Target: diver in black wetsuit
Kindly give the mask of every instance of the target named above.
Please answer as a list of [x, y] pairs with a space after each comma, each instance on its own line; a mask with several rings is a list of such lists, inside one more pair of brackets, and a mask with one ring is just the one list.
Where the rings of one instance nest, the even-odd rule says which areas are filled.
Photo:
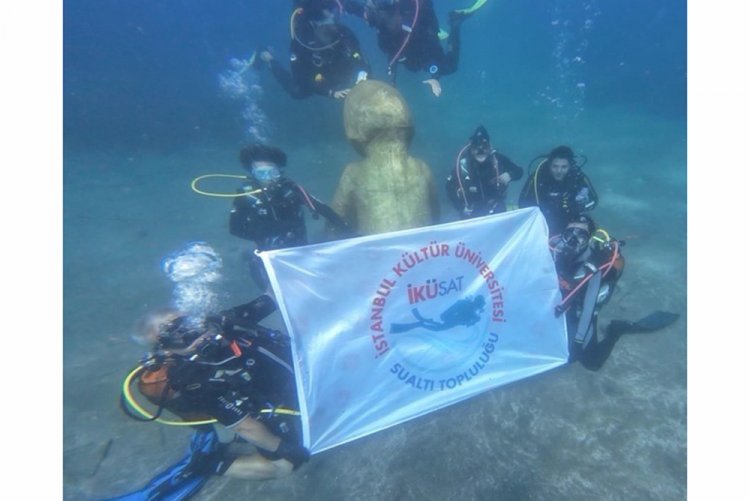
[[465, 11], [454, 10], [449, 13], [449, 31], [445, 51], [441, 45], [439, 23], [431, 0], [347, 0], [344, 7], [347, 11], [362, 18], [378, 32], [378, 46], [389, 58], [388, 71], [393, 76], [396, 64], [401, 63], [410, 71], [426, 71], [430, 77], [422, 82], [429, 85], [434, 95], [439, 96], [442, 91], [439, 81], [439, 77], [454, 73], [458, 67], [460, 44], [460, 24], [471, 14]]
[[[306, 245], [308, 241], [303, 206], [307, 206], [313, 213], [313, 218], [322, 215], [332, 224], [347, 233], [348, 229], [345, 222], [328, 206], [309, 194], [298, 184], [283, 176], [282, 169], [286, 164], [286, 154], [278, 148], [257, 144], [243, 148], [240, 153], [240, 160], [244, 168], [250, 172], [250, 176], [239, 192], [246, 195], [234, 198], [229, 223], [230, 233], [237, 237], [253, 241], [259, 251]], [[254, 253], [251, 258], [251, 273], [255, 282], [262, 289], [267, 286], [268, 280], [260, 258]]]
[[446, 190], [449, 198], [460, 215], [461, 219], [477, 217], [506, 212], [506, 194], [508, 185], [511, 181], [520, 179], [523, 175], [523, 169], [504, 155], [492, 148], [487, 130], [481, 124], [471, 137], [469, 144], [465, 146], [456, 160], [456, 164], [446, 180]]
[[[290, 62], [291, 72], [283, 68], [269, 51], [262, 51], [259, 55], [260, 60], [267, 64], [275, 78], [286, 91], [294, 98], [300, 99], [318, 95], [341, 99], [345, 97], [351, 87], [361, 80], [366, 78], [370, 70], [367, 62], [361, 53], [359, 41], [350, 29], [338, 21], [339, 3], [333, 0], [296, 0], [297, 6], [292, 15], [291, 23], [292, 39], [290, 47]], [[257, 58], [254, 63], [255, 68], [259, 64]]]
[[[149, 343], [149, 352], [139, 366], [126, 377], [121, 398], [122, 408], [130, 417], [143, 422], [154, 422], [167, 409], [196, 430], [187, 456], [155, 477], [143, 488], [112, 501], [186, 499], [197, 492], [211, 476], [220, 475], [247, 480], [265, 480], [287, 476], [309, 460], [310, 453], [302, 444], [301, 423], [289, 337], [258, 324], [276, 309], [274, 301], [266, 294], [248, 303], [208, 316], [199, 321], [173, 309], [152, 313], [139, 323], [139, 337]], [[211, 422], [216, 421], [236, 434], [240, 440], [221, 444]], [[143, 408], [131, 390], [134, 381], [141, 395], [158, 408], [153, 413]], [[236, 451], [242, 442], [256, 446], [252, 454]]]
[[554, 236], [563, 231], [568, 223], [581, 213], [592, 210], [598, 205], [598, 197], [590, 180], [582, 171], [582, 166], [577, 163], [575, 154], [569, 146], [560, 146], [555, 148], [548, 154], [544, 158], [530, 175], [521, 191], [519, 198], [519, 207], [539, 206], [545, 218], [549, 228], [549, 234]]
[[586, 215], [579, 215], [569, 222], [562, 233], [551, 238], [550, 244], [557, 271], [563, 299], [555, 309], [556, 315], [565, 314], [568, 334], [569, 362], [579, 361], [584, 368], [594, 371], [599, 370], [610, 355], [616, 343], [623, 334], [652, 332], [668, 326], [679, 318], [678, 314], [657, 310], [637, 321], [611, 320], [605, 330], [606, 337], [601, 338], [598, 328], [598, 318], [601, 308], [610, 300], [626, 263], [619, 249], [626, 243], [610, 237], [608, 233], [595, 225], [594, 221]]
[[621, 333], [614, 329], [608, 328], [606, 337], [602, 340], [598, 332], [598, 315], [600, 310], [610, 299], [624, 268], [624, 259], [620, 252], [621, 242], [610, 238], [603, 230], [597, 230], [594, 221], [586, 215], [580, 215], [570, 222], [562, 233], [549, 239], [557, 270], [563, 299], [556, 309], [557, 315], [565, 312], [568, 333], [570, 361], [580, 361], [585, 368], [592, 370], [598, 370], [609, 356]]

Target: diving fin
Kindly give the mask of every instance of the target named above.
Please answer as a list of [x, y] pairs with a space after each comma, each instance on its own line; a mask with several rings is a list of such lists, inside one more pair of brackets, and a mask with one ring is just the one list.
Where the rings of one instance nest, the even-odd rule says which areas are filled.
[[652, 332], [664, 328], [670, 325], [679, 318], [679, 314], [661, 311], [656, 311], [635, 322], [620, 320], [615, 320], [611, 321], [607, 328], [608, 334], [645, 333]]
[[123, 496], [112, 498], [106, 501], [180, 501], [187, 500], [200, 490], [211, 475], [215, 473], [221, 464], [222, 448], [215, 430], [211, 426], [210, 431], [196, 431], [191, 440], [190, 446], [187, 454], [176, 463], [159, 473], [145, 486], [139, 490]]
[[[459, 22], [472, 14], [486, 3], [487, 0], [476, 0], [474, 4], [470, 7], [463, 9], [457, 9], [449, 12], [449, 22], [452, 24], [456, 22]], [[439, 40], [445, 40], [449, 37], [449, 33], [445, 29], [440, 28], [438, 34]]]
[[587, 347], [592, 338], [594, 331], [594, 325], [597, 302], [602, 276], [602, 272], [598, 269], [591, 277], [587, 286], [584, 298], [582, 310], [578, 320], [577, 330], [574, 337], [574, 341], [580, 344], [583, 350]]
[[476, 0], [474, 4], [470, 7], [465, 9], [459, 9], [455, 11], [459, 13], [467, 15], [471, 14], [480, 8], [485, 4], [487, 0]]
[[250, 68], [257, 69], [258, 67], [258, 63], [260, 58], [258, 56], [258, 52], [259, 51], [255, 50], [250, 57], [246, 62], [246, 66], [245, 69]]
[[230, 329], [235, 326], [250, 328], [254, 327], [261, 321], [277, 310], [277, 306], [273, 298], [267, 294], [263, 294], [248, 303], [231, 308], [231, 309], [220, 312], [219, 320], [224, 327]]

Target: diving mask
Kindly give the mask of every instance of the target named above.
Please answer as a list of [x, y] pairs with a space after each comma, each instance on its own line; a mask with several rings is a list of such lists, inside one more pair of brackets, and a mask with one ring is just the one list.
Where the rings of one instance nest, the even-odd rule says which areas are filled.
[[253, 177], [263, 185], [269, 185], [278, 181], [281, 177], [281, 172], [278, 166], [271, 164], [254, 164], [251, 171]]
[[478, 161], [483, 162], [489, 155], [491, 151], [490, 145], [488, 141], [480, 141], [475, 143], [471, 147], [471, 153]]
[[588, 245], [590, 237], [589, 231], [579, 227], [567, 227], [561, 235], [561, 241], [563, 245], [564, 253], [570, 255], [577, 255], [584, 251]]

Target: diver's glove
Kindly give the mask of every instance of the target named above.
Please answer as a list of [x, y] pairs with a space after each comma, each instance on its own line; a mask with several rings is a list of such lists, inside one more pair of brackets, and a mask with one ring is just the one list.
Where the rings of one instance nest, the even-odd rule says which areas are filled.
[[589, 201], [589, 191], [587, 187], [583, 187], [575, 196], [575, 202], [579, 209], [583, 209]]
[[310, 453], [306, 448], [301, 445], [282, 439], [276, 451], [275, 451], [280, 457], [289, 461], [293, 464], [295, 470], [304, 463], [308, 461], [310, 457]]
[[595, 202], [591, 199], [590, 195], [590, 191], [587, 187], [583, 187], [575, 196], [575, 202], [576, 208], [579, 213], [587, 210], [592, 208]]
[[293, 464], [293, 469], [295, 470], [304, 463], [308, 461], [310, 457], [309, 451], [304, 447], [291, 441], [284, 439], [283, 438], [274, 452], [265, 452], [264, 456], [272, 460], [285, 459]]
[[498, 207], [498, 201], [494, 200], [490, 199], [487, 204], [489, 208], [487, 212], [489, 213], [487, 214], [494, 214]]

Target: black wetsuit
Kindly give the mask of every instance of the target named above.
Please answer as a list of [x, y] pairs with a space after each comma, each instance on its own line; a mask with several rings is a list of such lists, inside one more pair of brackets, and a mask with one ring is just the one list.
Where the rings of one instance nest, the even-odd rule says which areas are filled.
[[539, 206], [545, 218], [549, 228], [549, 233], [552, 237], [562, 232], [570, 221], [577, 215], [594, 209], [598, 203], [598, 197], [589, 178], [577, 167], [572, 167], [562, 181], [556, 181], [551, 177], [548, 160], [530, 175], [521, 191], [519, 198], [519, 208]]
[[[321, 215], [340, 231], [343, 237], [352, 236], [352, 232], [343, 219], [328, 206], [315, 197], [305, 192], [302, 187], [287, 178], [283, 178], [269, 187], [263, 187], [249, 179], [241, 191], [247, 195], [235, 198], [230, 214], [229, 227], [231, 234], [240, 238], [253, 241], [259, 251], [300, 246], [308, 243], [303, 206], [307, 206], [313, 213], [314, 217]], [[262, 289], [268, 285], [268, 279], [261, 260], [257, 255], [252, 254], [250, 270], [255, 283]]]
[[[290, 47], [290, 62], [291, 72], [282, 67], [275, 59], [270, 61], [270, 68], [275, 78], [292, 97], [300, 99], [316, 95], [333, 97], [334, 92], [350, 88], [356, 83], [358, 71], [369, 73], [369, 65], [361, 53], [359, 43], [355, 35], [347, 26], [337, 23], [331, 26], [314, 27], [302, 13], [294, 21], [294, 35]], [[318, 30], [330, 29], [335, 32], [328, 38], [318, 36]]]
[[251, 181], [243, 187], [244, 196], [235, 198], [230, 215], [230, 233], [241, 238], [254, 241], [260, 251], [303, 245], [307, 243], [306, 227], [302, 208], [305, 202], [299, 186], [290, 180], [283, 178], [278, 183], [265, 188]]
[[[379, 48], [387, 55], [389, 62], [398, 54], [397, 58], [389, 68], [393, 69], [398, 61], [411, 71], [424, 71], [430, 74], [431, 79], [454, 73], [458, 67], [460, 44], [460, 17], [450, 17], [449, 33], [444, 51], [439, 36], [440, 26], [431, 0], [399, 0], [390, 5], [383, 4], [373, 9], [366, 7], [361, 1], [349, 0], [344, 4], [347, 11], [362, 18], [378, 32], [377, 36]], [[408, 37], [408, 41], [399, 54], [399, 51]]]
[[557, 254], [556, 249], [563, 247], [561, 236], [555, 236], [550, 241], [550, 246], [553, 250], [563, 300], [584, 280], [588, 281], [564, 304], [568, 307], [565, 313], [568, 333], [570, 362], [580, 361], [583, 366], [591, 370], [598, 370], [609, 356], [620, 334], [610, 333], [602, 340], [598, 333], [598, 315], [601, 307], [609, 301], [624, 267], [624, 260], [619, 252], [611, 267], [603, 269], [591, 320], [591, 329], [593, 329], [590, 340], [584, 349], [582, 343], [575, 341], [584, 308], [584, 303], [591, 280], [590, 276], [602, 267], [613, 261], [614, 244], [601, 245], [592, 241], [580, 255], [571, 259]]
[[[299, 410], [291, 351], [288, 341], [282, 333], [257, 326], [251, 328], [207, 329], [202, 341], [190, 353], [180, 356], [166, 354], [165, 362], [169, 393], [165, 391], [158, 403], [178, 415], [189, 416], [210, 416], [228, 428], [233, 427], [248, 417], [263, 422], [271, 432], [281, 438], [288, 446], [284, 450], [301, 450], [301, 425], [298, 414], [289, 413]], [[259, 454], [272, 460], [284, 457], [299, 466], [299, 456], [287, 457], [258, 447]], [[220, 333], [223, 337], [215, 337], [215, 333]]]
[[454, 165], [446, 182], [446, 190], [449, 198], [463, 219], [482, 216], [495, 213], [501, 213], [507, 211], [506, 202], [507, 185], [499, 181], [499, 177], [506, 172], [510, 175], [511, 180], [519, 180], [523, 174], [523, 169], [514, 163], [507, 157], [493, 150], [484, 162], [480, 163], [466, 150], [459, 160], [458, 171]]
[[[303, 207], [305, 202], [300, 187], [290, 180], [283, 178], [277, 183], [265, 189], [250, 180], [242, 189], [247, 195], [235, 198], [230, 214], [229, 229], [232, 235], [254, 242], [258, 250], [262, 251], [304, 245], [308, 243]], [[265, 288], [268, 280], [260, 258], [252, 254], [250, 271], [253, 279], [260, 288]]]
[[295, 384], [290, 348], [262, 338], [245, 339], [241, 337], [237, 339], [238, 355], [228, 346], [219, 346], [194, 361], [189, 360], [170, 368], [168, 374], [171, 386], [178, 394], [167, 406], [176, 411], [209, 414], [227, 427], [232, 427], [248, 416], [255, 418], [261, 417], [261, 410], [276, 407], [297, 409]]

